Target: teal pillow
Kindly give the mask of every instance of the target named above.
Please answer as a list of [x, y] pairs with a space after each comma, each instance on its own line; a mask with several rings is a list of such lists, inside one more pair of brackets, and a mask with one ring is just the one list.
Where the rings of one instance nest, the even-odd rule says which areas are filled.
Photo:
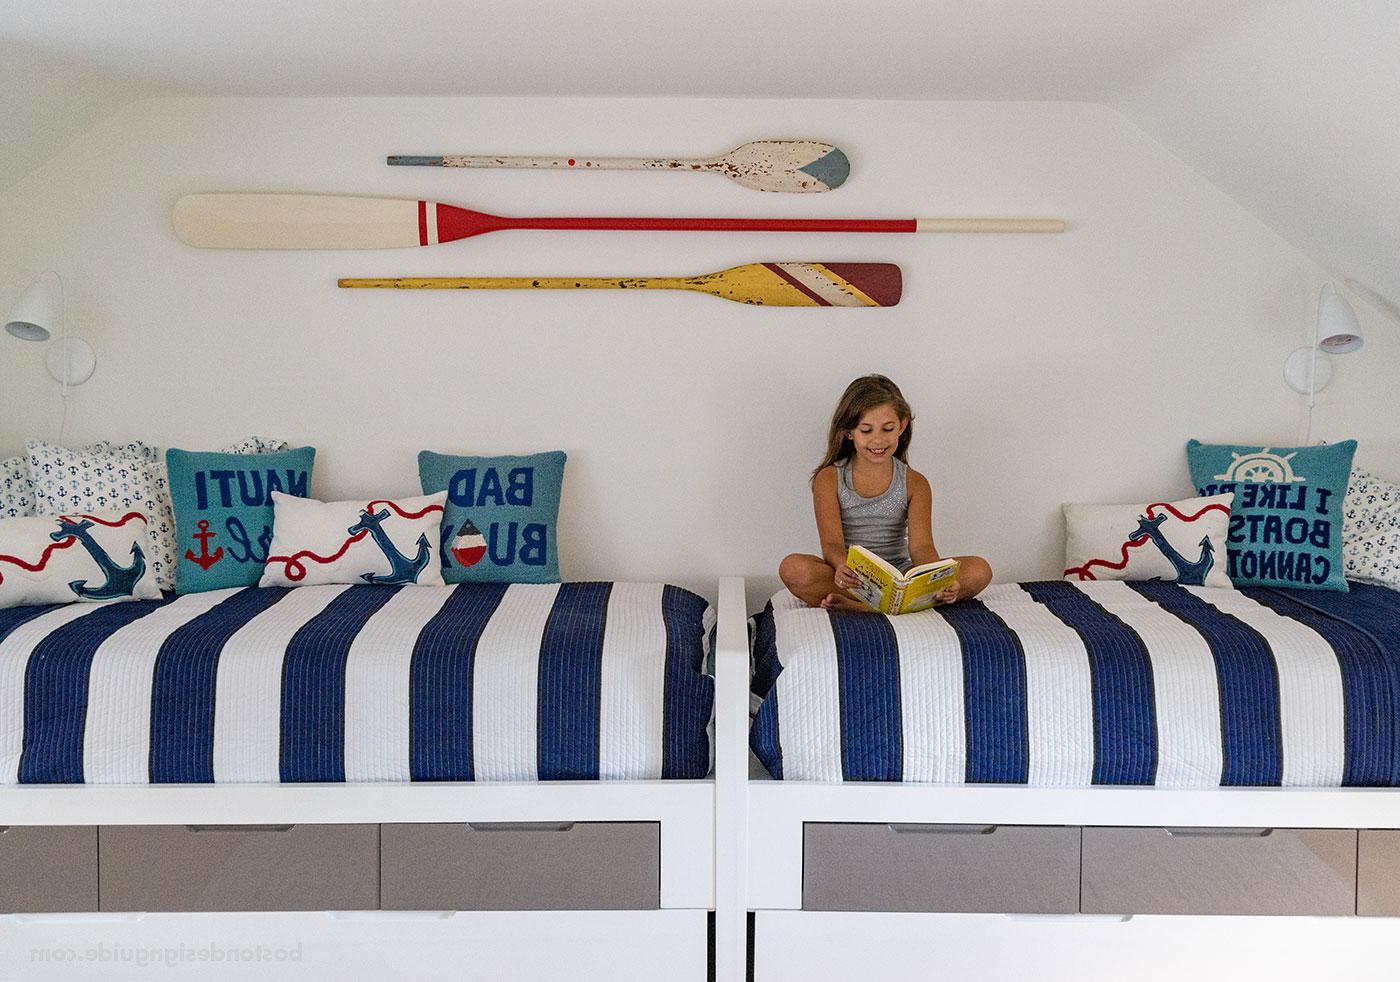
[[272, 491], [308, 498], [315, 448], [304, 447], [276, 453], [248, 454], [167, 450], [166, 457], [177, 535], [175, 590], [179, 594], [257, 585], [263, 573], [272, 536], [273, 514]]
[[1186, 446], [1192, 480], [1202, 496], [1234, 492], [1228, 536], [1228, 575], [1233, 584], [1347, 591], [1342, 554], [1343, 506], [1357, 441], [1351, 440], [1335, 444], [1292, 448], [1204, 444], [1191, 439]]
[[443, 580], [448, 583], [478, 582], [551, 583], [560, 581], [557, 550], [557, 521], [566, 455], [562, 450], [523, 456], [455, 456], [423, 451], [419, 455], [419, 473], [423, 493], [448, 492], [443, 520], [441, 550]]

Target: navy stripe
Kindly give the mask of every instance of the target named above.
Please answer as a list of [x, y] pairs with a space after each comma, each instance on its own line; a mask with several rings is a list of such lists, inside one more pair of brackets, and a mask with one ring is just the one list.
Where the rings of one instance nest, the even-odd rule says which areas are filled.
[[662, 772], [662, 779], [699, 779], [707, 776], [710, 769], [710, 748], [708, 726], [713, 713], [714, 683], [704, 664], [704, 614], [708, 604], [701, 596], [668, 584], [663, 588], [661, 613], [666, 631]]
[[51, 605], [13, 607], [0, 609], [0, 642], [4, 641], [12, 632], [24, 624], [52, 611], [69, 605], [65, 604], [49, 604]]
[[367, 584], [342, 591], [323, 610], [300, 627], [286, 645], [282, 668], [279, 770], [282, 782], [344, 782], [345, 687], [346, 662], [351, 645], [369, 619], [403, 587]]
[[33, 647], [26, 666], [23, 746], [17, 775], [20, 783], [83, 783], [83, 740], [86, 717], [90, 666], [98, 647], [116, 631], [163, 606], [169, 598], [158, 601], [130, 601], [103, 606], [52, 631]]
[[1257, 631], [1232, 615], [1224, 613], [1175, 583], [1135, 582], [1128, 585], [1196, 629], [1208, 643], [1214, 657], [1219, 685], [1222, 733], [1223, 769], [1221, 784], [1227, 786], [1270, 786], [1282, 783], [1282, 736], [1277, 666], [1267, 642]]
[[751, 727], [750, 748], [774, 779], [783, 779], [779, 715], [778, 692], [775, 686], [764, 699]]
[[1153, 667], [1145, 645], [1136, 631], [1067, 581], [1051, 581], [1023, 584], [1023, 589], [1079, 635], [1087, 653], [1091, 676], [1094, 744], [1093, 784], [1154, 784], [1159, 760]]
[[474, 660], [481, 635], [510, 586], [505, 583], [458, 584], [439, 612], [430, 619], [418, 635], [410, 665], [410, 778], [417, 781], [473, 781], [474, 777], [472, 700]]
[[836, 648], [843, 779], [849, 781], [902, 781], [902, 727], [898, 645], [889, 617], [830, 610], [828, 616]]
[[963, 660], [967, 759], [965, 780], [969, 783], [1027, 783], [1029, 774], [1027, 695], [1024, 654], [1018, 638], [997, 615], [975, 599], [940, 608], [939, 612], [959, 636]]
[[160, 648], [154, 668], [151, 705], [150, 755], [150, 781], [154, 783], [213, 783], [214, 709], [218, 659], [227, 640], [247, 623], [287, 595], [288, 589], [251, 587], [234, 594], [171, 633]]
[[602, 648], [611, 583], [561, 583], [543, 633], [540, 646], [538, 676], [538, 775], [540, 780], [596, 780], [599, 775], [599, 756]]
[[1391, 783], [1395, 743], [1393, 721], [1396, 709], [1388, 659], [1375, 638], [1358, 626], [1308, 605], [1302, 598], [1269, 588], [1246, 588], [1242, 593], [1279, 614], [1309, 626], [1325, 639], [1337, 657], [1343, 687], [1344, 709], [1344, 751], [1343, 786], [1385, 786]]

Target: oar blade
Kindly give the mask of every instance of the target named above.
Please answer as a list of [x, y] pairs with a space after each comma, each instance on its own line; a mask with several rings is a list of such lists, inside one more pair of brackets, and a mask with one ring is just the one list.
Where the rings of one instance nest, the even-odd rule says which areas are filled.
[[814, 141], [755, 141], [737, 148], [719, 159], [721, 173], [743, 186], [756, 190], [792, 193], [813, 193], [829, 191], [841, 186], [849, 176], [850, 164], [844, 152], [830, 144]]
[[784, 262], [746, 264], [703, 277], [706, 284], [702, 289], [724, 299], [755, 305], [788, 306], [886, 307], [897, 305], [902, 297], [902, 273], [898, 265], [886, 263], [843, 263]]
[[188, 245], [205, 248], [260, 249], [373, 249], [406, 247], [422, 245], [420, 230], [420, 202], [412, 200], [325, 195], [212, 193], [185, 195], [174, 205], [173, 222], [178, 237]]

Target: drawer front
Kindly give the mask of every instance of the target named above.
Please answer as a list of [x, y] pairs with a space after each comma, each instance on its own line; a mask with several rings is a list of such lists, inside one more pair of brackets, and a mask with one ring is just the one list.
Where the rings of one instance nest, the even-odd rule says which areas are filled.
[[0, 828], [0, 913], [98, 911], [98, 834], [96, 826], [11, 826]]
[[1360, 830], [1358, 844], [1357, 913], [1362, 915], [1381, 916], [1400, 916], [1400, 830]]
[[383, 909], [399, 910], [617, 910], [660, 909], [660, 835], [658, 823], [506, 824], [386, 824], [382, 826], [381, 873]]
[[905, 825], [838, 823], [807, 823], [804, 832], [803, 908], [809, 910], [1033, 913], [1075, 913], [1078, 909], [1080, 830], [1076, 827]]
[[1185, 829], [1085, 827], [1083, 834], [1082, 910], [1086, 913], [1130, 914], [1348, 915], [1355, 912], [1356, 831], [1347, 829]]
[[101, 907], [102, 911], [219, 911], [376, 909], [378, 905], [378, 825], [217, 826], [102, 826], [99, 831]]

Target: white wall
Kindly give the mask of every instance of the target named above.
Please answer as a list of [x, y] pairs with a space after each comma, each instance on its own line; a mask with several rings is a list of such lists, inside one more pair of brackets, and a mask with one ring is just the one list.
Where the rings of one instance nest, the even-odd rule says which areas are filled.
[[[569, 451], [560, 551], [566, 577], [664, 578], [712, 594], [716, 575], [752, 576], [751, 600], [774, 587], [780, 556], [816, 545], [807, 484], [837, 395], [854, 374], [882, 370], [900, 382], [919, 415], [911, 460], [935, 486], [935, 536], [944, 552], [982, 551], [1004, 579], [1052, 576], [1062, 567], [1062, 500], [1129, 501], [1189, 494], [1182, 444], [1188, 438], [1291, 443], [1297, 436], [1299, 402], [1279, 378], [1284, 355], [1302, 340], [1320, 271], [1115, 111], [1086, 104], [507, 99], [195, 100], [139, 102], [20, 183], [0, 204], [0, 304], [11, 304], [33, 272], [53, 266], [69, 281], [71, 325], [98, 349], [98, 374], [75, 396], [69, 441], [140, 436], [163, 446], [207, 447], [248, 432], [274, 433], [320, 448], [313, 490], [321, 498], [412, 493], [417, 450], [496, 452]], [[1065, 236], [862, 236], [507, 232], [425, 250], [301, 253], [197, 251], [176, 241], [168, 217], [179, 194], [214, 190], [277, 190], [431, 197], [505, 214], [647, 214], [838, 216], [1026, 215], [1066, 217]], [[905, 302], [889, 310], [748, 308], [695, 294], [421, 293], [336, 290], [336, 276], [541, 274], [624, 275], [692, 273], [760, 260], [895, 260], [905, 269]], [[714, 176], [450, 171], [384, 166], [385, 153], [481, 152], [630, 154], [718, 152], [749, 138], [824, 137], [848, 149], [855, 166], [848, 186], [825, 196], [758, 195]], [[55, 437], [60, 406], [38, 347], [0, 336], [0, 454], [32, 435]], [[1396, 431], [1372, 410], [1380, 391], [1351, 388], [1343, 405], [1321, 400], [1317, 437], [1359, 436], [1372, 467], [1400, 473]], [[1400, 360], [1380, 328], [1360, 356], [1377, 380]], [[1358, 363], [1338, 362], [1340, 392]]]

